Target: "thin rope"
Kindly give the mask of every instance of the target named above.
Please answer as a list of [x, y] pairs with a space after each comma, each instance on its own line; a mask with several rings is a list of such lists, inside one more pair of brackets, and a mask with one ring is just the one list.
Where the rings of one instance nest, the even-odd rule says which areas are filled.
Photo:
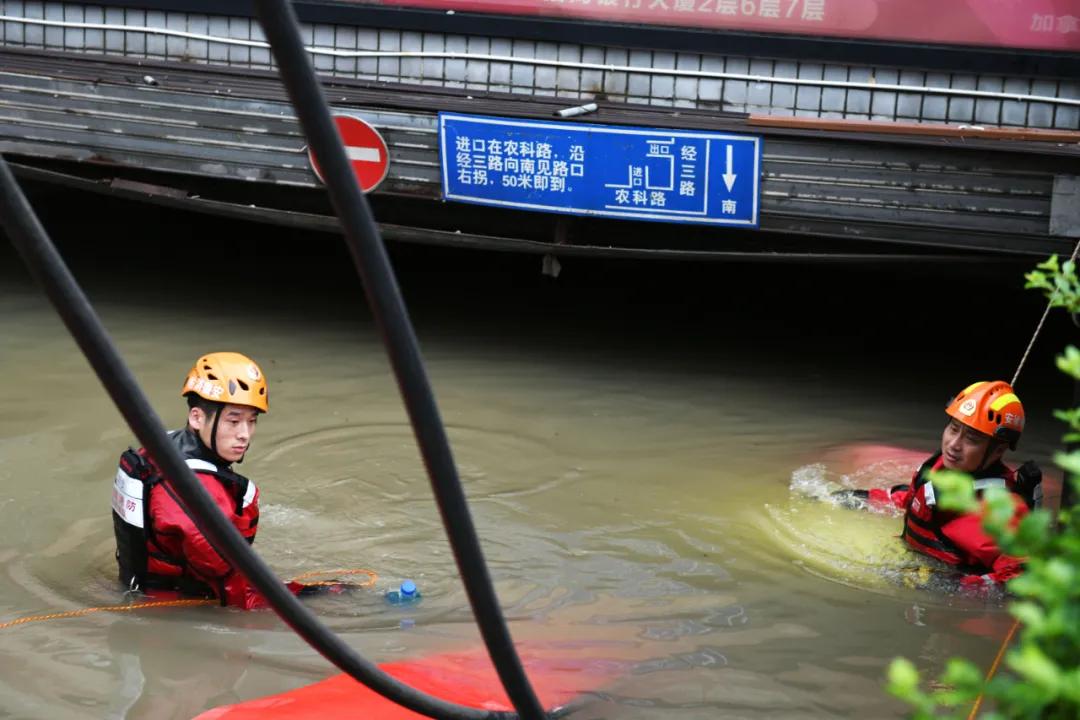
[[1004, 656], [1005, 652], [1020, 625], [1020, 620], [1015, 620], [1004, 640], [984, 680], [984, 689], [977, 698], [968, 716], [968, 720], [975, 720], [983, 700], [985, 693], [985, 685], [988, 684], [995, 674]]
[[143, 609], [165, 607], [215, 605], [219, 604], [218, 599], [179, 599], [166, 601], [154, 601], [122, 605], [93, 607], [64, 612], [29, 616], [20, 618], [0, 624], [0, 630], [32, 622], [85, 616], [90, 614], [102, 612], [129, 612]]
[[[56, 619], [79, 617], [101, 612], [129, 612], [144, 609], [167, 607], [218, 605], [220, 601], [214, 598], [196, 598], [155, 601], [109, 606], [92, 607], [63, 612], [36, 615], [19, 618], [0, 624], [0, 630], [28, 623]], [[332, 570], [314, 570], [303, 573], [295, 577], [293, 581], [316, 576], [367, 575], [367, 579], [352, 584], [357, 588], [366, 588], [374, 585], [378, 578], [376, 572], [366, 569], [334, 569]], [[327, 586], [339, 583], [333, 581], [320, 581], [305, 584], [316, 586]]]
[[[1046, 307], [1031, 339], [1028, 344], [1015, 372], [1010, 385], [1015, 388], [1020, 373], [1032, 349], [1037, 338], [1040, 333], [1058, 294], [1059, 290], [1056, 288], [1048, 300]], [[1070, 258], [1070, 262], [1075, 262], [1080, 251], [1080, 241], [1078, 241]]]

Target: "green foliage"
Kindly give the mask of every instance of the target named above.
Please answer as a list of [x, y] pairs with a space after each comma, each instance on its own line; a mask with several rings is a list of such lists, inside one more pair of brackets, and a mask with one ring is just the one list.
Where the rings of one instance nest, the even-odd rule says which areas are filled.
[[937, 495], [939, 495], [938, 502], [943, 509], [958, 512], [973, 512], [978, 510], [979, 506], [976, 500], [971, 476], [965, 473], [951, 470], [940, 470], [932, 473], [931, 479]]
[[[1005, 656], [1005, 669], [987, 683], [976, 665], [964, 659], [950, 659], [934, 690], [922, 690], [918, 671], [910, 661], [898, 657], [888, 669], [888, 692], [912, 705], [916, 720], [931, 718], [968, 718], [971, 706], [982, 696], [992, 708], [980, 716], [984, 718], [1075, 720], [1080, 717], [1080, 509], [1065, 509], [1055, 519], [1048, 510], [1035, 510], [1014, 528], [1009, 527], [1014, 505], [1006, 489], [988, 489], [980, 502], [975, 497], [970, 476], [942, 470], [932, 477], [941, 507], [962, 512], [984, 511], [984, 525], [1006, 553], [1027, 558], [1025, 573], [1009, 582], [1007, 588], [1014, 597], [1008, 609], [1021, 625], [1018, 642]], [[1043, 290], [1052, 305], [1074, 313], [1080, 311], [1080, 286], [1074, 261], [1059, 262], [1055, 255], [1027, 275], [1027, 287]], [[1080, 494], [1080, 451], [1056, 454], [1055, 461], [1071, 476], [1067, 479]], [[1066, 374], [1080, 381], [1080, 351], [1070, 345], [1057, 360], [1057, 367]], [[1065, 442], [1080, 442], [1080, 407], [1054, 413], [1070, 427]]]
[[1071, 313], [1080, 312], [1080, 283], [1077, 276], [1076, 263], [1070, 259], [1060, 264], [1056, 254], [1037, 266], [1035, 270], [1025, 275], [1026, 283], [1025, 287], [1029, 289], [1041, 289], [1049, 300], [1052, 307], [1062, 307]]
[[1068, 346], [1065, 350], [1064, 354], [1057, 358], [1057, 367], [1063, 372], [1074, 378], [1080, 378], [1080, 352], [1074, 346]]

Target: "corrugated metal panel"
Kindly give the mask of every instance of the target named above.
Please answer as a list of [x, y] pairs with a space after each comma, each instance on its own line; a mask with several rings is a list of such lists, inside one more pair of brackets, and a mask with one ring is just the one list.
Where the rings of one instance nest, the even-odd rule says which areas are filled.
[[837, 218], [985, 231], [994, 233], [1047, 234], [1053, 173], [987, 154], [914, 152], [907, 148], [862, 146], [852, 143], [840, 145], [784, 139], [767, 141], [764, 147], [762, 208], [772, 212]]
[[[305, 142], [288, 103], [181, 94], [148, 87], [106, 85], [0, 73], [0, 150], [45, 157], [98, 161], [157, 170], [311, 186], [318, 184], [307, 161]], [[354, 112], [377, 127], [387, 141], [391, 159], [388, 188], [400, 183], [410, 188], [417, 182], [432, 184], [438, 182], [438, 158], [433, 156], [434, 118], [379, 111]]]
[[[458, 52], [591, 63], [759, 74], [772, 77], [911, 85], [912, 92], [749, 82], [742, 80], [660, 76], [622, 71], [544, 67], [475, 59], [313, 57], [316, 68], [321, 74], [367, 80], [573, 100], [594, 99], [653, 105], [807, 117], [952, 122], [1040, 128], [1080, 129], [1080, 107], [997, 99], [953, 98], [916, 92], [917, 87], [961, 88], [1080, 99], [1080, 86], [1075, 79], [1019, 77], [923, 71], [914, 69], [828, 64], [693, 53], [678, 53], [447, 34], [368, 29], [344, 25], [314, 24], [302, 28], [308, 44], [343, 50]], [[271, 68], [268, 49], [228, 46], [197, 39], [159, 36], [134, 32], [45, 28], [0, 21], [0, 37], [6, 45], [260, 69]], [[0, 0], [0, 13], [13, 16], [166, 28], [242, 40], [263, 39], [261, 28], [252, 19], [192, 13], [159, 12], [68, 3]]]
[[1055, 178], [1051, 203], [1051, 209], [1050, 230], [1053, 235], [1072, 238], [1080, 238], [1080, 176], [1066, 175], [1060, 175]]

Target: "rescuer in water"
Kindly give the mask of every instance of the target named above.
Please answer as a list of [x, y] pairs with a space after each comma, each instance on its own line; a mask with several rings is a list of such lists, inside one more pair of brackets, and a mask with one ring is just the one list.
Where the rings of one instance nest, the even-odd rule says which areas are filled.
[[[163, 478], [144, 449], [123, 452], [114, 484], [112, 503], [120, 582], [127, 588], [155, 594], [167, 592], [221, 599], [221, 604], [248, 609], [265, 606], [265, 600], [210, 544], [184, 509], [169, 481]], [[249, 449], [260, 414], [268, 412], [268, 387], [262, 371], [254, 361], [239, 353], [219, 352], [202, 355], [187, 375], [181, 393], [188, 405], [187, 427], [169, 434], [179, 453], [224, 514], [249, 543], [254, 541], [259, 517], [259, 491], [253, 482], [232, 470], [232, 464], [241, 462]]]
[[1002, 458], [1007, 449], [1015, 449], [1025, 425], [1024, 409], [1010, 385], [1002, 381], [981, 381], [968, 386], [947, 404], [946, 413], [949, 419], [942, 436], [941, 449], [923, 463], [913, 476], [911, 484], [896, 485], [889, 489], [854, 490], [838, 493], [848, 503], [864, 501], [871, 506], [894, 506], [904, 510], [904, 528], [901, 536], [912, 549], [958, 568], [966, 573], [962, 580], [965, 585], [1002, 583], [1023, 572], [1023, 559], [1005, 555], [982, 527], [982, 513], [958, 513], [939, 509], [930, 477], [930, 471], [945, 469], [968, 473], [973, 477], [977, 498], [987, 488], [996, 486], [1008, 488], [1015, 503], [1014, 524], [1041, 502], [1041, 473], [1034, 463], [1028, 462], [1015, 471], [1003, 463]]

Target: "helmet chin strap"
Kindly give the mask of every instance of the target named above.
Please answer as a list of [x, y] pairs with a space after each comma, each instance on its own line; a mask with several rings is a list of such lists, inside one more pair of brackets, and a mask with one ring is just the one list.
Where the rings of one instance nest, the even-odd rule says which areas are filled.
[[[214, 418], [211, 427], [211, 435], [210, 444], [208, 448], [212, 454], [216, 459], [222, 461], [225, 465], [230, 464], [219, 454], [217, 446], [217, 434], [222, 410], [225, 406], [220, 404], [213, 410]], [[200, 436], [199, 441], [205, 446]], [[207, 409], [203, 408], [204, 415]]]
[[987, 469], [987, 462], [992, 452], [996, 450], [1000, 443], [991, 440], [988, 444], [981, 461], [976, 471], [977, 473]]
[[217, 435], [222, 407], [219, 406], [215, 411], [214, 418], [211, 430], [211, 444], [210, 448], [214, 455], [220, 458], [221, 456], [217, 448]]

